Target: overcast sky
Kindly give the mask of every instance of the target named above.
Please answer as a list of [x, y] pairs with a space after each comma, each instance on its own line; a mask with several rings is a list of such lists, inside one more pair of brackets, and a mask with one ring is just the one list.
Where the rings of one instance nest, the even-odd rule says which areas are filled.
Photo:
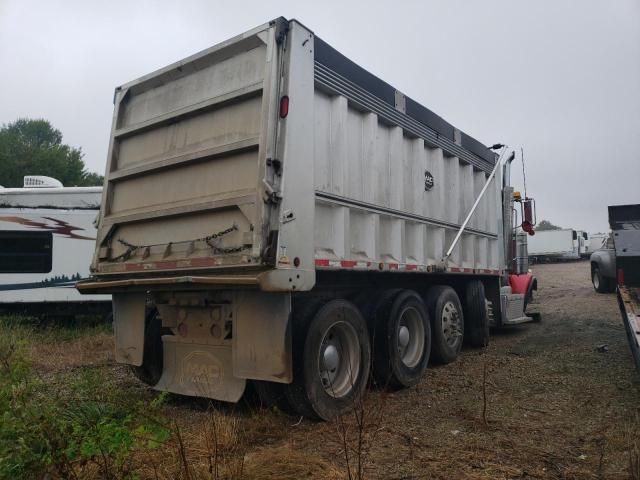
[[[179, 1], [0, 0], [0, 124], [22, 117], [46, 118], [63, 132], [65, 142], [82, 148], [89, 169], [103, 173], [110, 127], [114, 87], [279, 16], [298, 19], [341, 52], [484, 143], [502, 142], [525, 150], [528, 194], [537, 199], [538, 215], [562, 226], [593, 231], [606, 229], [607, 204], [640, 203], [640, 0], [564, 1], [555, 0], [429, 1], [246, 1], [183, 0]], [[521, 187], [520, 172], [512, 180]]]

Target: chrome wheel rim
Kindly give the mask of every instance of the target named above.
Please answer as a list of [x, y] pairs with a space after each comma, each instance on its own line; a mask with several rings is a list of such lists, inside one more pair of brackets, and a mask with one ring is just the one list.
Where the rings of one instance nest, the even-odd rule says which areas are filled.
[[597, 270], [594, 270], [592, 276], [592, 280], [593, 284], [596, 289], [599, 288], [599, 278], [597, 272]]
[[424, 326], [420, 312], [413, 307], [408, 307], [401, 312], [397, 336], [397, 347], [401, 361], [406, 366], [410, 368], [414, 367], [419, 364], [422, 358], [425, 346], [425, 335]]
[[461, 325], [461, 319], [457, 308], [453, 302], [447, 301], [443, 306], [441, 318], [441, 323], [443, 336], [447, 344], [452, 347], [455, 346], [462, 334]]
[[[335, 398], [340, 398], [349, 394], [356, 382], [361, 368], [360, 362], [361, 350], [357, 333], [352, 325], [342, 320], [337, 320], [327, 330], [322, 340], [318, 353], [318, 373], [325, 392]], [[336, 316], [340, 318], [344, 315], [340, 313]]]

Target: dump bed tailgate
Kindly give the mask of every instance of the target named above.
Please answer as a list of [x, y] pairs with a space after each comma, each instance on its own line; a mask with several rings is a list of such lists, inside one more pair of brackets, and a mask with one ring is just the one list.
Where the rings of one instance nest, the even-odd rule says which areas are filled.
[[268, 236], [267, 218], [269, 213], [261, 200], [263, 194], [264, 162], [274, 142], [268, 132], [275, 129], [278, 84], [278, 23], [272, 22], [116, 89], [114, 116], [106, 177], [106, 184], [99, 224], [97, 246], [93, 267], [96, 275], [126, 273], [152, 274], [189, 270], [256, 267], [266, 263], [263, 253]]

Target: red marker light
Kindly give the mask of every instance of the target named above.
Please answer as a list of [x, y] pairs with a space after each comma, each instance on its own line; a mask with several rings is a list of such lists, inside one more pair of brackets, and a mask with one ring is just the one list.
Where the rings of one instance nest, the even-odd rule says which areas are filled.
[[288, 114], [289, 108], [289, 97], [285, 95], [281, 97], [280, 106], [280, 118], [286, 118]]

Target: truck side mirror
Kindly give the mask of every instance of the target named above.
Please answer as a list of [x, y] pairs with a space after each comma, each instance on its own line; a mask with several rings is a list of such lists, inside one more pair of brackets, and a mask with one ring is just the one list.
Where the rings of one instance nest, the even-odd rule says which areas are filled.
[[522, 229], [530, 235], [534, 235], [535, 233], [533, 228], [536, 224], [535, 211], [535, 200], [531, 198], [526, 198], [521, 200], [522, 210], [522, 216], [523, 220], [521, 225]]

